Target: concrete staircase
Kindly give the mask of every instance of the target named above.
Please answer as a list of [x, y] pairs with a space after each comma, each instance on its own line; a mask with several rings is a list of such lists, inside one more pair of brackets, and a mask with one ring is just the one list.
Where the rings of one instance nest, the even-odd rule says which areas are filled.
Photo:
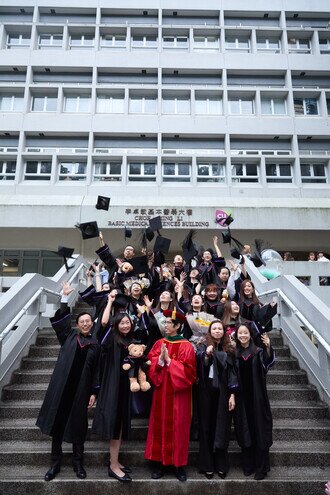
[[55, 363], [59, 348], [54, 332], [50, 328], [39, 331], [36, 345], [31, 346], [28, 357], [24, 358], [19, 369], [13, 374], [12, 383], [4, 388], [0, 408], [0, 495], [52, 494], [61, 495], [98, 495], [110, 491], [112, 495], [158, 493], [165, 495], [170, 493], [219, 494], [234, 495], [257, 494], [319, 495], [324, 493], [324, 484], [330, 478], [329, 465], [330, 454], [328, 409], [325, 404], [319, 401], [316, 389], [307, 382], [306, 374], [298, 368], [297, 361], [291, 357], [289, 349], [284, 346], [280, 331], [271, 332], [271, 340], [276, 352], [277, 363], [268, 376], [268, 388], [274, 419], [274, 443], [271, 449], [271, 471], [264, 481], [254, 481], [252, 477], [246, 478], [239, 467], [239, 449], [233, 437], [230, 447], [231, 470], [225, 480], [216, 477], [209, 481], [197, 471], [198, 442], [191, 442], [187, 483], [179, 483], [171, 472], [160, 480], [151, 480], [149, 467], [143, 456], [148, 421], [139, 418], [133, 421], [133, 439], [123, 444], [121, 461], [133, 468], [133, 483], [125, 485], [107, 477], [108, 443], [99, 440], [89, 433], [85, 446], [85, 464], [88, 476], [86, 480], [78, 480], [73, 472], [71, 464], [71, 445], [64, 444], [65, 453], [61, 473], [52, 481], [47, 483], [42, 480], [50, 461], [50, 438], [42, 435], [35, 425], [36, 418]]

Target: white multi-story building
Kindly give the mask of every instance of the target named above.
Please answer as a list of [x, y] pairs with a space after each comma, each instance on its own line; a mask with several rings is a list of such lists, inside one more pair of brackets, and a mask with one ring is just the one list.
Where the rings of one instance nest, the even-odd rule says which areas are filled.
[[[0, 7], [0, 251], [2, 274], [41, 270], [46, 274], [51, 273], [57, 262], [48, 252], [62, 245], [73, 247], [89, 257], [98, 244], [93, 241], [82, 241], [75, 223], [97, 220], [106, 240], [117, 249], [124, 243], [123, 228], [125, 224], [134, 228], [133, 245], [149, 218], [160, 214], [163, 218], [163, 235], [171, 238], [174, 253], [190, 227], [198, 229], [198, 240], [207, 245], [221, 230], [215, 223], [217, 209], [231, 211], [236, 220], [232, 225], [235, 237], [247, 243], [260, 236], [279, 250], [301, 251], [316, 250], [330, 251], [329, 124], [330, 104], [330, 0], [224, 0], [220, 1], [174, 0], [71, 0], [70, 5], [65, 0], [3, 0]], [[95, 210], [97, 195], [111, 196], [111, 206], [108, 212]]]

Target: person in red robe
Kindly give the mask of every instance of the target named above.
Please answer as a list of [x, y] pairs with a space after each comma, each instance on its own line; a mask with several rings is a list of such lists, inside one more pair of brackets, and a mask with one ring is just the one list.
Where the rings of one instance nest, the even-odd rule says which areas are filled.
[[188, 461], [188, 455], [191, 415], [192, 386], [196, 378], [196, 361], [194, 349], [190, 342], [178, 333], [185, 318], [182, 313], [164, 309], [163, 313], [166, 318], [165, 325], [165, 337], [156, 341], [147, 358], [152, 362], [147, 373], [154, 386], [153, 398], [145, 452], [145, 458], [154, 462], [154, 468], [152, 474], [153, 479], [161, 478], [164, 474], [166, 466], [174, 465], [176, 477], [182, 482], [187, 479], [184, 467]]

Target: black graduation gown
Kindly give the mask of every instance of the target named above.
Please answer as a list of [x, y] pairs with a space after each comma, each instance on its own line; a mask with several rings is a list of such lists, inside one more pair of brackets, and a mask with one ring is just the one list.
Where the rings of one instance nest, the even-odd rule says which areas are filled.
[[[199, 421], [199, 439], [200, 443], [199, 458], [199, 467], [201, 471], [210, 472], [217, 471], [228, 472], [228, 467], [227, 450], [229, 445], [232, 417], [232, 413], [228, 409], [228, 403], [230, 394], [236, 391], [237, 385], [237, 379], [232, 356], [220, 350], [216, 350], [213, 355], [214, 356], [205, 361], [206, 344], [198, 344], [196, 353], [198, 378], [197, 387], [197, 394]], [[213, 379], [209, 378], [211, 364], [213, 364]]]
[[119, 439], [119, 430], [122, 423], [122, 439], [129, 439], [131, 427], [131, 394], [129, 386], [129, 382], [128, 373], [122, 369], [123, 360], [128, 354], [127, 346], [132, 342], [129, 338], [124, 344], [117, 342], [110, 327], [104, 337], [101, 343], [101, 383], [92, 426], [92, 431], [106, 439]]
[[225, 259], [222, 257], [217, 258], [212, 258], [212, 262], [208, 263], [202, 262], [197, 266], [199, 273], [199, 277], [201, 281], [202, 287], [205, 288], [209, 284], [215, 284], [219, 286], [220, 282], [218, 275], [219, 270], [226, 265]]
[[265, 350], [251, 345], [244, 358], [238, 349], [235, 360], [235, 366], [237, 371], [239, 388], [236, 394], [236, 404], [234, 412], [234, 418], [235, 430], [238, 443], [242, 448], [256, 447], [260, 450], [268, 450], [272, 443], [272, 416], [266, 386], [266, 375], [269, 368], [273, 365], [275, 358], [273, 349], [270, 347], [270, 357]]
[[98, 368], [99, 354], [99, 346], [94, 336], [84, 337], [71, 327], [71, 317], [70, 310], [65, 303], [61, 307], [50, 320], [53, 328], [57, 335], [61, 348], [59, 354], [36, 424], [43, 433], [53, 436], [63, 434], [63, 440], [70, 443], [83, 442], [86, 435], [88, 424], [87, 416], [89, 399], [92, 394], [97, 394], [99, 386]]

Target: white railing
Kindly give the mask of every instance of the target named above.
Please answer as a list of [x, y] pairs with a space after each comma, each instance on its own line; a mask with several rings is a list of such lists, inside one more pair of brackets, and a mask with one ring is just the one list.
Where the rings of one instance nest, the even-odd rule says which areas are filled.
[[5, 153], [11, 153], [19, 151], [17, 147], [0, 147], [0, 152]]
[[54, 147], [26, 147], [26, 148], [25, 152], [36, 153], [60, 153], [65, 154], [69, 153], [76, 154], [86, 153], [88, 152], [88, 148], [74, 148], [68, 147], [70, 148], [60, 147], [62, 148]]
[[[81, 289], [81, 284], [84, 277], [86, 262], [80, 255], [68, 261], [68, 265], [72, 267], [68, 273], [64, 266], [51, 279], [38, 274], [26, 274], [22, 277], [5, 293], [0, 297], [0, 387], [8, 383], [11, 372], [17, 364], [18, 359], [22, 357], [29, 344], [34, 343], [37, 329], [43, 327], [48, 320], [49, 304], [58, 303], [60, 295], [61, 283], [68, 280], [72, 285]], [[69, 300], [69, 305], [73, 305], [78, 295], [76, 290]]]
[[175, 154], [180, 155], [208, 155], [213, 156], [224, 155], [226, 150], [222, 149], [163, 149], [162, 152], [164, 155], [167, 154], [171, 155]]
[[157, 149], [149, 148], [143, 148], [145, 149], [139, 148], [94, 148], [94, 153], [99, 154], [111, 154], [116, 155], [120, 154], [133, 155], [157, 155]]
[[302, 155], [310, 155], [308, 156], [317, 155], [330, 155], [330, 150], [299, 150], [299, 154]]
[[241, 155], [245, 156], [250, 155], [259, 155], [280, 156], [284, 156], [291, 155], [291, 150], [232, 150], [230, 151], [231, 155]]
[[282, 275], [269, 281], [261, 275], [259, 271], [250, 260], [246, 260], [247, 269], [255, 286], [259, 296], [263, 302], [269, 302], [275, 294], [279, 300], [278, 325], [282, 332], [285, 343], [289, 345], [291, 352], [298, 360], [301, 368], [306, 371], [309, 379], [317, 388], [322, 399], [330, 405], [330, 308], [314, 294], [293, 275]]

